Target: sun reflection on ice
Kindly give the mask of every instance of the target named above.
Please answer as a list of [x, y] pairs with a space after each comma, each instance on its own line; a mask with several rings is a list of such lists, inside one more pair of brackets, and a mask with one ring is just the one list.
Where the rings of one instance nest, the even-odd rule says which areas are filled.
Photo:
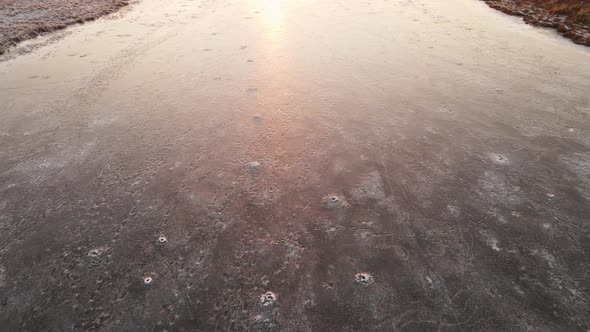
[[262, 17], [264, 22], [269, 28], [273, 30], [277, 30], [280, 28], [284, 18], [283, 4], [283, 0], [264, 0], [263, 4], [263, 8]]

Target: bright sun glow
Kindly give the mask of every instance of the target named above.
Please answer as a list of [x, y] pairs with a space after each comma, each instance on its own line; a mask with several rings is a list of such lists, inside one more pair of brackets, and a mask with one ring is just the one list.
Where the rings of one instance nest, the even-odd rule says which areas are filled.
[[264, 21], [272, 30], [280, 28], [283, 18], [283, 11], [282, 4], [283, 0], [264, 0], [263, 15]]

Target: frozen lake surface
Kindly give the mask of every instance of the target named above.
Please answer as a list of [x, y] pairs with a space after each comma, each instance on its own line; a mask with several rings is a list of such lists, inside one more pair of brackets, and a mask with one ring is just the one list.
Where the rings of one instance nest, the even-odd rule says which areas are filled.
[[223, 330], [340, 331], [590, 330], [590, 51], [549, 31], [531, 27], [473, 0], [430, 1], [426, 0], [215, 0], [142, 0], [111, 16], [23, 43], [0, 59], [0, 139], [0, 329], [7, 331], [208, 331]]

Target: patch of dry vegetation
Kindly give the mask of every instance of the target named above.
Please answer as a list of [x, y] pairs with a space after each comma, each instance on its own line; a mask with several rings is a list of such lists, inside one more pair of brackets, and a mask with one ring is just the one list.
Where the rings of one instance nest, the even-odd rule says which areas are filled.
[[0, 54], [4, 53], [9, 47], [23, 40], [35, 37], [46, 32], [65, 28], [66, 26], [87, 21], [93, 20], [101, 16], [109, 14], [116, 11], [129, 3], [128, 0], [0, 0]]
[[533, 4], [542, 8], [555, 15], [564, 15], [576, 22], [590, 25], [590, 1], [576, 0], [518, 0], [518, 2], [529, 4]]
[[483, 0], [491, 7], [511, 15], [522, 16], [525, 22], [532, 25], [546, 27], [554, 28], [564, 36], [572, 40], [578, 44], [590, 46], [590, 1], [574, 0]]

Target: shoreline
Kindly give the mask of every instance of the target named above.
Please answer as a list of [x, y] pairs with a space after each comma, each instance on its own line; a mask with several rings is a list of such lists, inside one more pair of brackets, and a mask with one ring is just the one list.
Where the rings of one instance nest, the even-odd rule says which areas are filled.
[[[100, 17], [111, 14], [130, 4], [129, 0], [98, 0], [80, 1], [50, 0], [46, 1], [36, 0], [25, 3], [21, 0], [0, 0], [0, 16], [5, 17], [6, 21], [4, 25], [0, 25], [0, 55], [7, 53], [9, 49], [22, 41], [31, 39], [50, 32], [64, 29], [69, 26], [95, 20]], [[512, 16], [520, 16], [528, 24], [541, 27], [553, 28], [561, 35], [580, 45], [590, 46], [590, 27], [588, 15], [581, 18], [566, 9], [562, 8], [555, 10], [550, 5], [528, 0], [482, 0], [490, 7]]]
[[590, 25], [584, 21], [588, 19], [588, 15], [582, 16], [577, 15], [573, 12], [579, 9], [579, 6], [584, 6], [583, 2], [577, 6], [570, 9], [565, 6], [557, 7], [549, 3], [545, 4], [536, 2], [529, 2], [526, 0], [483, 0], [488, 6], [492, 8], [513, 16], [518, 16], [522, 17], [525, 23], [540, 27], [554, 28], [561, 35], [580, 45], [590, 46]]
[[79, 1], [49, 0], [45, 1], [37, 0], [29, 1], [25, 2], [21, 0], [0, 0], [0, 16], [5, 18], [5, 22], [0, 26], [0, 55], [7, 53], [10, 48], [22, 41], [34, 38], [47, 33], [63, 29], [71, 25], [84, 23], [115, 12], [129, 4], [129, 0], [97, 0]]

